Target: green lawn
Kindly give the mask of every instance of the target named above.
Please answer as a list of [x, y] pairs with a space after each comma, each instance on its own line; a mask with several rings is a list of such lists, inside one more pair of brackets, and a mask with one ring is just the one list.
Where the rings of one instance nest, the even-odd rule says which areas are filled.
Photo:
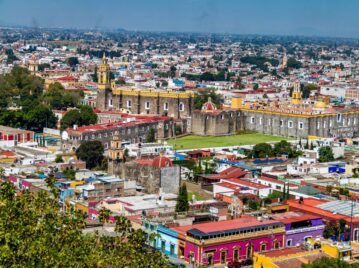
[[203, 148], [219, 147], [232, 146], [249, 145], [254, 144], [265, 142], [274, 142], [283, 140], [287, 140], [286, 138], [278, 136], [274, 136], [261, 134], [241, 134], [239, 135], [225, 136], [217, 137], [201, 136], [197, 136], [191, 135], [176, 139], [168, 140], [169, 144], [174, 146], [176, 150], [186, 149]]

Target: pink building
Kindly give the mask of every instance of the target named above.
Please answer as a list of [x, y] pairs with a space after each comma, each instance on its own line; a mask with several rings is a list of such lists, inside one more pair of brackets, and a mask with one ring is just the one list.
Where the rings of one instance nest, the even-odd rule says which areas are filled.
[[283, 247], [285, 231], [284, 226], [281, 222], [273, 220], [257, 220], [256, 218], [248, 216], [243, 216], [238, 219], [217, 222], [213, 222], [173, 228], [178, 232], [179, 238], [179, 254], [183, 255], [185, 261], [189, 263], [195, 262], [198, 265], [224, 265], [230, 262], [238, 262], [251, 259], [254, 252], [262, 252]]

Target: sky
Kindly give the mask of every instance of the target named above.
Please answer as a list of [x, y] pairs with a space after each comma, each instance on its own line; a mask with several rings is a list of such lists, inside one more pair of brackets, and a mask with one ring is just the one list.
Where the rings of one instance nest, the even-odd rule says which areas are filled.
[[256, 34], [296, 35], [347, 37], [359, 38], [359, 0], [353, 0], [0, 0], [0, 25], [18, 25], [42, 27], [85, 28], [122, 28], [128, 30], [151, 31], [200, 32], [223, 33]]

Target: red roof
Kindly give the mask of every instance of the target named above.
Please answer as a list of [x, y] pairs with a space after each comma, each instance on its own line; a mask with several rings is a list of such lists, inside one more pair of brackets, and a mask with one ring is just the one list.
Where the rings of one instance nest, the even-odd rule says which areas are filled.
[[61, 77], [56, 80], [65, 81], [75, 81], [79, 80], [75, 77], [71, 76], [63, 76], [65, 77]]
[[246, 175], [247, 173], [247, 172], [237, 167], [233, 167], [233, 166], [222, 171], [218, 174], [214, 174], [203, 176], [205, 178], [209, 180], [216, 180], [225, 179], [240, 178]]
[[162, 168], [166, 167], [170, 167], [173, 166], [172, 161], [167, 157], [161, 155], [159, 156], [154, 158], [152, 162], [152, 166], [155, 167]]
[[241, 228], [256, 226], [267, 224], [277, 223], [280, 221], [270, 220], [266, 220], [260, 221], [255, 218], [256, 217], [248, 216], [242, 216], [242, 217], [238, 219], [228, 220], [216, 222], [210, 222], [199, 224], [171, 228], [175, 230], [180, 233], [185, 233], [189, 230], [194, 228], [206, 233], [218, 231], [222, 231]]
[[[310, 198], [304, 198], [302, 203], [299, 202], [299, 200], [287, 200], [286, 202], [289, 206], [291, 211], [298, 211], [307, 212], [316, 215], [320, 216], [323, 218], [331, 220], [336, 220], [343, 219], [347, 220], [347, 222], [351, 221], [350, 217], [339, 213], [335, 213], [316, 207], [316, 206], [327, 202], [329, 201]], [[359, 217], [353, 217], [352, 222], [359, 223]]]
[[291, 212], [287, 212], [274, 214], [271, 216], [272, 218], [281, 222], [285, 224], [289, 224], [289, 223], [302, 221], [309, 220], [317, 219], [321, 218], [320, 216], [316, 216], [308, 213], [301, 213], [290, 211]]
[[8, 151], [3, 151], [5, 152], [0, 152], [0, 156], [7, 157], [12, 157], [16, 156], [16, 153]]
[[273, 258], [281, 256], [290, 255], [299, 253], [303, 252], [304, 254], [305, 250], [304, 250], [300, 247], [292, 247], [290, 248], [284, 248], [279, 250], [275, 250], [261, 253], [263, 255], [268, 257]]
[[145, 123], [152, 123], [165, 120], [164, 118], [169, 119], [169, 117], [158, 117], [154, 116], [152, 117], [143, 117], [145, 118], [137, 117], [132, 117], [135, 119], [132, 121], [127, 122], [125, 121], [119, 121], [115, 122], [98, 124], [86, 126], [82, 126], [75, 129], [71, 128], [66, 129], [70, 131], [82, 133], [87, 132], [92, 132], [101, 130], [116, 129], [122, 127], [129, 127]]

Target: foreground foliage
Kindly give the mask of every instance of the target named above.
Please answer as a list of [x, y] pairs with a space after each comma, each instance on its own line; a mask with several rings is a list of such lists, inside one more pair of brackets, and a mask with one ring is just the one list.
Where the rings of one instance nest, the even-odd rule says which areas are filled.
[[[167, 261], [162, 257], [160, 252], [145, 246], [146, 238], [142, 230], [134, 230], [128, 220], [124, 217], [117, 217], [116, 232], [117, 236], [113, 237], [103, 236], [96, 233], [84, 235], [82, 231], [85, 227], [85, 221], [82, 213], [76, 212], [72, 215], [62, 213], [56, 198], [51, 197], [46, 193], [42, 191], [35, 195], [26, 191], [16, 197], [14, 186], [10, 183], [6, 182], [1, 185], [0, 194], [0, 266], [5, 267], [169, 267]], [[52, 190], [54, 196], [57, 197], [57, 192]]]

